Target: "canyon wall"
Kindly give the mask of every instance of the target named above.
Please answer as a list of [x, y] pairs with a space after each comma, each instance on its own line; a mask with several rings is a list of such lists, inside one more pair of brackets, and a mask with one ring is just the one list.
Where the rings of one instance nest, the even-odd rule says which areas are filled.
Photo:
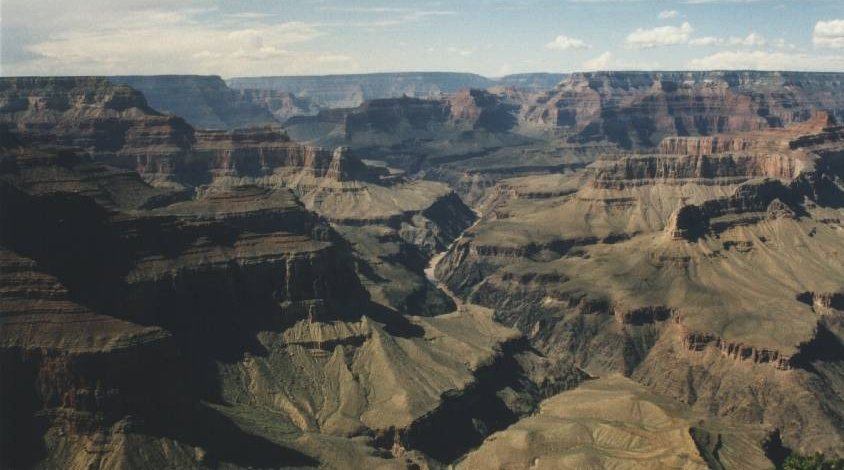
[[572, 74], [559, 84], [556, 89], [536, 98], [524, 108], [524, 119], [529, 123], [561, 131], [567, 134], [570, 141], [582, 143], [599, 140], [608, 140], [624, 148], [652, 147], [658, 145], [664, 136], [708, 135], [783, 126], [809, 119], [815, 111], [826, 110], [837, 119], [844, 117], [841, 73], [727, 71], [723, 72], [600, 72]]
[[277, 124], [276, 120], [269, 110], [240, 93], [230, 89], [219, 76], [169, 75], [159, 76], [113, 76], [107, 78], [114, 83], [127, 85], [143, 93], [151, 107], [161, 112], [175, 114], [183, 118], [194, 127], [210, 129], [230, 129], [264, 125]]
[[492, 83], [489, 79], [472, 74], [437, 72], [408, 72], [404, 73], [387, 73], [351, 75], [310, 76], [294, 77], [253, 77], [231, 78], [227, 82], [230, 87], [237, 89], [266, 89], [288, 92], [298, 97], [308, 98], [320, 107], [335, 108], [355, 107], [368, 100], [406, 96], [421, 98], [438, 98], [446, 94], [455, 92], [462, 88], [485, 88]]

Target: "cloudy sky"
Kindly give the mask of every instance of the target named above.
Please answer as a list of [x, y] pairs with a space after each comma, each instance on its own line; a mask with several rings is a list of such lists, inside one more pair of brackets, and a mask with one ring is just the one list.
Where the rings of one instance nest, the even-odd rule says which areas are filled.
[[0, 0], [0, 75], [156, 74], [181, 73], [232, 76], [320, 74], [390, 71], [463, 71], [495, 76], [518, 72], [641, 69], [767, 69], [844, 71], [844, 0], [465, 0], [461, 1], [295, 0]]

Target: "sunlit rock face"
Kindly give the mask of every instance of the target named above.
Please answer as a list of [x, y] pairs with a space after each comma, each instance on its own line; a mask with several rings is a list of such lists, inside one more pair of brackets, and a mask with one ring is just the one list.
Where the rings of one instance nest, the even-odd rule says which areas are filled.
[[[696, 409], [778, 429], [789, 447], [830, 451], [841, 446], [842, 436], [835, 425], [839, 400], [817, 381], [835, 376], [840, 356], [842, 314], [833, 300], [844, 288], [840, 263], [828, 262], [842, 250], [841, 208], [844, 201], [840, 161], [844, 129], [826, 112], [786, 127], [704, 137], [668, 137], [652, 151], [604, 154], [586, 169], [583, 184], [577, 175], [559, 176], [552, 186], [548, 177], [527, 177], [504, 181], [486, 203], [484, 217], [452, 247], [437, 267], [437, 276], [466, 300], [494, 308], [500, 320], [521, 329], [548, 355], [572, 357], [591, 374], [624, 373], [662, 393], [690, 404]], [[784, 406], [750, 407], [755, 400], [787, 402]], [[580, 185], [576, 191], [556, 193], [551, 189]], [[763, 387], [749, 387], [749, 380], [767, 384]], [[815, 398], [792, 401], [795, 395]], [[793, 421], [794, 415], [813, 417]]]
[[[110, 78], [0, 78], [0, 412], [2, 416], [0, 455], [22, 468], [263, 468], [320, 466], [331, 468], [627, 467], [770, 468], [788, 451], [836, 453], [844, 446], [841, 363], [844, 359], [844, 262], [844, 128], [840, 124], [840, 74], [728, 72], [662, 73], [623, 72], [506, 78], [445, 91], [412, 84], [415, 90], [335, 109], [252, 82], [249, 89], [229, 90], [215, 77], [124, 77], [145, 93]], [[345, 76], [337, 100], [350, 97]], [[384, 89], [399, 90], [394, 76]]]

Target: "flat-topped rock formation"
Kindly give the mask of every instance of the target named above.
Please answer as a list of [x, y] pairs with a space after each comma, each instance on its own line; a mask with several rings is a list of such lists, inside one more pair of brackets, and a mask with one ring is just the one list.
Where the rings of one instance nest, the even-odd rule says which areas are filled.
[[494, 82], [481, 76], [472, 74], [436, 72], [408, 72], [406, 73], [385, 73], [350, 75], [309, 76], [295, 77], [252, 77], [232, 78], [227, 81], [228, 85], [236, 89], [244, 89], [277, 90], [291, 93], [296, 96], [307, 98], [321, 107], [334, 108], [344, 108], [355, 107], [368, 100], [407, 96], [422, 98], [438, 98], [445, 94], [454, 92], [462, 88], [485, 88]]
[[528, 92], [543, 92], [554, 88], [567, 75], [558, 73], [534, 73], [514, 74], [492, 79], [473, 74], [442, 72], [402, 72], [400, 73], [384, 73], [314, 76], [242, 77], [232, 78], [226, 81], [230, 87], [241, 90], [274, 91], [289, 93], [300, 99], [306, 99], [317, 106], [325, 108], [345, 108], [358, 106], [365, 101], [406, 96], [427, 99], [437, 99], [467, 88], [484, 89], [494, 87], [511, 87]]
[[230, 129], [277, 124], [277, 120], [268, 107], [264, 106], [242, 93], [228, 88], [223, 80], [218, 76], [178, 75], [161, 75], [159, 76], [119, 76], [107, 77], [113, 83], [127, 85], [143, 94], [151, 107], [161, 112], [176, 114], [196, 128], [213, 129]]
[[583, 142], [607, 140], [625, 148], [646, 148], [656, 146], [665, 136], [710, 135], [784, 126], [810, 118], [816, 111], [827, 110], [838, 119], [844, 118], [844, 104], [841, 100], [841, 74], [830, 73], [726, 71], [722, 72], [600, 72], [572, 74], [550, 92], [525, 105], [524, 119], [528, 122], [564, 133], [570, 141]]
[[193, 142], [193, 130], [182, 118], [162, 114], [149, 107], [142, 94], [126, 86], [114, 85], [103, 78], [89, 77], [23, 77], [19, 78], [3, 78], [0, 82], [0, 103], [0, 120], [18, 140], [26, 144], [67, 146], [83, 149], [96, 160], [106, 161], [113, 166], [131, 169], [147, 167], [158, 172], [174, 158], [185, 154]]
[[161, 186], [180, 185], [195, 185], [209, 182], [217, 175], [256, 176], [270, 173], [280, 167], [293, 168], [339, 179], [367, 178], [367, 171], [361, 163], [344, 152], [299, 145], [291, 140], [281, 128], [274, 126], [232, 130], [196, 130], [179, 117], [161, 114], [150, 108], [141, 94], [123, 85], [116, 85], [106, 79], [93, 77], [71, 77], [67, 78], [8, 78], [0, 81], [0, 93], [7, 104], [0, 109], [0, 119], [20, 142], [35, 145], [57, 145], [77, 148], [97, 161], [111, 166], [137, 171], [146, 179]]

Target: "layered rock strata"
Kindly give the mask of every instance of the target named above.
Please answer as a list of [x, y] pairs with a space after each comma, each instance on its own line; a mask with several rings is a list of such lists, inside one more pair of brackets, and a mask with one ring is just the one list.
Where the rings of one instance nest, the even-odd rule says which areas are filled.
[[[484, 218], [446, 253], [435, 274], [464, 299], [494, 308], [499, 319], [522, 329], [543, 352], [570, 357], [592, 374], [621, 371], [698, 409], [780, 429], [786, 445], [805, 451], [839, 449], [842, 437], [835, 424], [841, 414], [841, 389], [819, 386], [820, 381], [838, 382], [841, 313], [831, 301], [805, 301], [807, 292], [841, 292], [841, 264], [828, 262], [842, 251], [840, 206], [844, 200], [839, 161], [842, 130], [827, 114], [819, 114], [804, 123], [785, 128], [701, 138], [669, 138], [660, 147], [661, 153], [605, 155], [584, 173], [591, 180], [574, 192], [564, 188], [577, 184], [574, 176], [557, 178], [558, 193], [539, 199], [533, 193], [546, 192], [550, 177], [528, 177], [505, 184], [485, 205]], [[785, 406], [752, 406], [761, 402], [772, 403], [797, 393], [811, 398]], [[751, 380], [764, 381], [766, 387], [744, 387]], [[808, 418], [793, 421], [795, 412]]]

